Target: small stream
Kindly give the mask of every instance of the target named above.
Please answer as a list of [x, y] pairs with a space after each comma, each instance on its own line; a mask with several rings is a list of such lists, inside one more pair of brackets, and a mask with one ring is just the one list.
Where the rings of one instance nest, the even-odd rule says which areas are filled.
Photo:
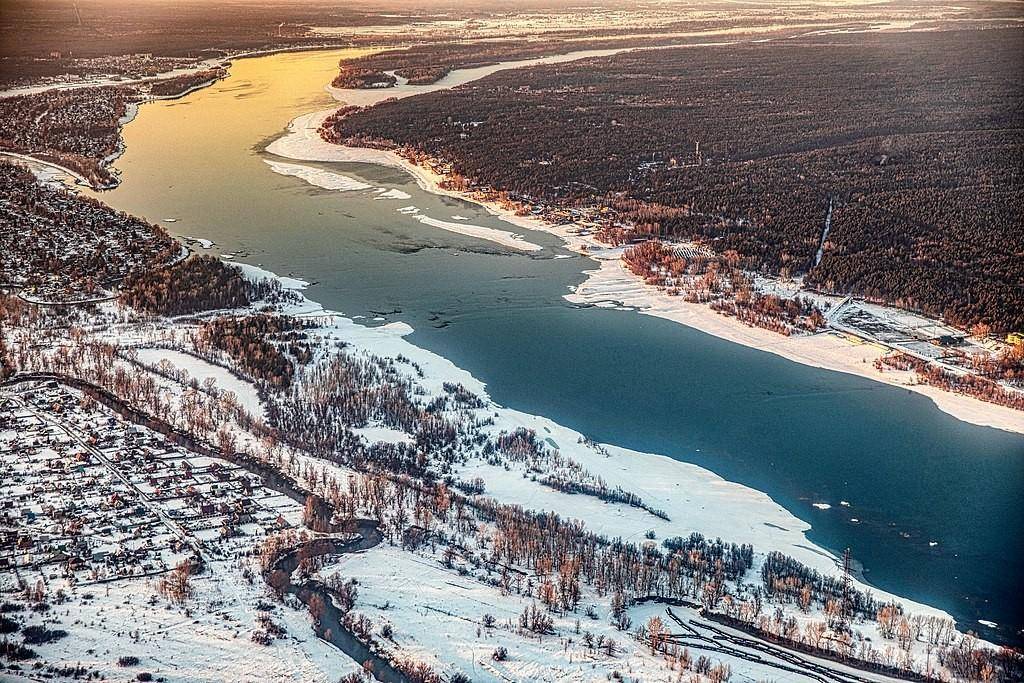
[[[343, 614], [334, 602], [335, 592], [316, 579], [307, 578], [299, 583], [289, 582], [285, 590], [308, 607], [314, 598], [319, 598], [324, 606], [323, 612], [315, 623], [313, 629], [317, 636], [336, 646], [358, 664], [369, 662], [372, 666], [372, 675], [383, 683], [407, 683], [408, 679], [385, 659], [376, 654], [365, 644], [354, 636], [342, 623]], [[282, 556], [274, 565], [273, 570], [285, 571], [291, 578], [298, 567], [300, 550], [305, 548], [307, 557], [315, 557], [360, 552], [373, 548], [381, 542], [382, 535], [375, 521], [358, 518], [355, 522], [355, 532], [360, 535], [356, 538], [333, 538], [327, 537], [314, 539]]]

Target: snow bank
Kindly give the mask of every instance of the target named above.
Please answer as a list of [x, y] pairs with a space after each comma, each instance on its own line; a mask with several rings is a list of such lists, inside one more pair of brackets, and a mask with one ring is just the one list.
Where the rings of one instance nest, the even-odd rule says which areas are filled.
[[375, 199], [388, 199], [407, 200], [411, 198], [411, 195], [396, 188], [381, 191]]
[[244, 277], [252, 281], [257, 281], [269, 279], [276, 279], [284, 289], [298, 291], [306, 289], [309, 285], [307, 281], [292, 277], [280, 276], [254, 265], [242, 263], [234, 263], [233, 265], [241, 270]]
[[918, 392], [930, 398], [940, 410], [969, 423], [993, 427], [1024, 434], [1024, 412], [997, 405], [916, 382], [913, 377], [904, 373], [879, 373], [872, 363], [886, 352], [882, 347], [835, 333], [786, 337], [765, 329], [749, 326], [735, 318], [721, 315], [702, 304], [691, 303], [646, 284], [626, 269], [617, 250], [601, 249], [595, 240], [570, 234], [564, 226], [548, 226], [549, 231], [564, 237], [575, 250], [584, 252], [597, 260], [598, 269], [585, 271], [589, 278], [564, 298], [573, 303], [594, 305], [612, 301], [641, 312], [691, 327], [723, 339], [768, 352], [805, 365], [851, 374]]

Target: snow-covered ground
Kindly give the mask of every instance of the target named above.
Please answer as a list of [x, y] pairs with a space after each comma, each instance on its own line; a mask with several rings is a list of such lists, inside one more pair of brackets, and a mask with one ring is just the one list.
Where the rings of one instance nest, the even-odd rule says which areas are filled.
[[193, 73], [225, 65], [226, 61], [221, 58], [211, 58], [196, 63], [187, 67], [183, 67], [140, 78], [125, 78], [119, 75], [100, 75], [83, 78], [78, 78], [65, 82], [49, 82], [38, 85], [26, 86], [0, 90], [0, 98], [12, 97], [33, 94], [53, 90], [64, 91], [88, 87], [133, 85], [160, 79], [168, 79]]
[[[73, 665], [77, 663], [112, 680], [134, 679], [138, 673], [149, 671], [176, 683], [206, 683], [212, 681], [281, 681], [335, 683], [342, 675], [359, 670], [360, 665], [312, 633], [309, 613], [304, 608], [296, 609], [271, 601], [258, 573], [251, 581], [244, 577], [234, 560], [211, 562], [208, 571], [191, 579], [196, 594], [182, 607], [172, 606], [156, 595], [155, 580], [123, 579], [99, 585], [83, 586], [69, 591], [70, 600], [54, 606], [50, 614], [31, 616], [26, 625], [48, 622], [47, 627], [68, 630], [68, 636], [50, 644], [33, 646], [46, 661]], [[259, 626], [256, 621], [260, 602], [273, 608], [269, 616], [288, 631], [286, 636], [266, 646], [254, 644], [249, 638]], [[116, 660], [125, 656], [139, 657], [137, 666], [119, 667]], [[54, 616], [60, 619], [58, 624], [51, 623]]]
[[[483, 429], [494, 435], [521, 427], [532, 429], [543, 439], [549, 439], [563, 456], [577, 462], [593, 475], [603, 478], [609, 488], [621, 487], [640, 496], [650, 507], [664, 510], [671, 521], [666, 521], [638, 507], [604, 502], [596, 497], [559, 492], [530, 479], [520, 469], [507, 470], [475, 460], [457, 470], [464, 481], [480, 475], [486, 483], [485, 495], [504, 503], [523, 505], [531, 509], [553, 511], [565, 517], [583, 520], [589, 528], [612, 537], [640, 541], [648, 530], [654, 530], [658, 539], [697, 532], [736, 543], [751, 543], [760, 556], [776, 549], [827, 575], [840, 576], [842, 563], [834, 554], [809, 542], [804, 533], [811, 527], [760, 491], [724, 479], [706, 469], [659, 454], [643, 453], [608, 444], [587, 444], [582, 434], [545, 418], [502, 407], [489, 399], [485, 384], [444, 357], [418, 347], [404, 339], [413, 329], [403, 321], [367, 328], [304, 297], [301, 303], [286, 306], [286, 313], [314, 319], [317, 327], [309, 331], [326, 339], [345, 341], [351, 349], [368, 355], [391, 358], [406, 357], [422, 370], [423, 376], [408, 370], [409, 378], [431, 396], [444, 396], [444, 383], [460, 384], [486, 402], [478, 415], [493, 419], [493, 424]], [[872, 591], [879, 600], [893, 599], [903, 603], [909, 612], [948, 617], [944, 612], [858, 583], [859, 588]], [[246, 269], [249, 277], [273, 277], [270, 273], [252, 266]]]
[[[526, 463], [507, 460], [501, 465], [488, 464], [478, 455], [454, 464], [453, 477], [458, 481], [482, 480], [485, 498], [582, 521], [589, 530], [639, 544], [657, 545], [664, 539], [693, 532], [755, 546], [754, 564], [745, 580], [757, 583], [764, 554], [776, 549], [827, 575], [840, 575], [837, 558], [806, 540], [806, 525], [762, 493], [721, 478], [701, 468], [668, 457], [588, 442], [580, 434], [544, 418], [504, 408], [489, 400], [484, 384], [445, 358], [414, 346], [404, 338], [413, 330], [404, 322], [366, 328], [301, 296], [302, 280], [283, 279], [283, 286], [296, 291], [296, 299], [279, 305], [282, 313], [304, 317], [312, 326], [303, 330], [319, 343], [315, 362], [324, 362], [340, 341], [348, 355], [385, 359], [412, 383], [413, 394], [425, 404], [450, 392], [444, 385], [459, 384], [482, 400], [481, 406], [452, 408], [481, 435], [493, 436], [520, 428], [530, 429], [560, 457], [557, 466], [638, 495], [648, 507], [664, 510], [664, 516], [624, 503], [608, 502], [591, 495], [562, 493], [538, 482]], [[393, 628], [392, 640], [383, 639], [392, 655], [410, 656], [447, 673], [460, 670], [477, 680], [592, 680], [619, 673], [659, 681], [668, 672], [666, 661], [609, 623], [608, 595], [598, 596], [586, 585], [580, 612], [552, 613], [555, 633], [539, 637], [517, 627], [516, 618], [535, 599], [490, 584], [483, 568], [447, 567], [424, 548], [417, 554], [382, 545], [335, 563], [334, 570], [359, 581], [358, 611], [373, 620], [376, 635], [385, 621]], [[275, 641], [267, 651], [247, 642], [263, 586], [247, 587], [239, 564], [225, 560], [204, 576], [193, 609], [204, 613], [193, 624], [175, 608], [154, 610], [142, 629], [154, 643], [167, 631], [183, 638], [192, 629], [198, 651], [181, 671], [181, 680], [225, 679], [208, 668], [220, 657], [233, 663], [228, 675], [252, 676], [256, 672], [298, 671], [296, 679], [329, 680], [352, 664], [346, 660], [338, 672], [318, 652], [334, 653], [331, 647], [311, 637], [307, 614], [275, 606], [275, 621], [287, 621], [291, 641]], [[186, 341], [189, 321], [165, 321], [159, 325], [131, 322], [98, 327], [94, 333], [107, 341], [133, 347]], [[94, 664], [111, 667], [109, 653], [120, 651], [166, 667], [168, 663], [146, 639], [136, 650], [125, 634], [87, 617], [80, 622], [97, 629], [107, 645]], [[779, 676], [764, 664], [712, 653], [712, 660], [726, 662], [742, 680], [761, 680]], [[376, 422], [353, 431], [368, 442], [410, 442], [413, 436]], [[300, 463], [344, 483], [353, 473], [349, 468], [295, 453]], [[46, 654], [47, 660], [75, 658], [86, 643], [77, 632], [55, 643], [68, 650]], [[615, 656], [581, 644], [585, 632], [617, 640]], [[885, 644], [874, 623], [858, 622], [853, 627], [879, 648]], [[900, 599], [907, 613], [945, 617], [939, 610]], [[819, 611], [802, 614], [791, 605], [784, 609], [802, 624], [823, 619]], [[243, 267], [248, 278], [270, 278], [274, 275], [253, 265]], [[302, 511], [288, 500], [285, 519], [297, 525]], [[287, 648], [283, 663], [268, 663], [261, 656]], [[498, 663], [490, 655], [498, 647], [508, 648], [509, 658]], [[114, 593], [114, 600], [132, 608], [139, 600]], [[484, 612], [495, 617], [495, 627], [481, 625]], [[220, 603], [230, 588], [236, 592], [237, 601]], [[254, 655], [237, 663], [244, 648], [254, 648]], [[584, 615], [586, 605], [595, 604], [596, 619]], [[878, 601], [899, 598], [872, 590]], [[192, 356], [171, 358], [187, 366]], [[648, 618], [641, 605], [635, 621]], [[158, 382], [174, 394], [171, 380]], [[143, 591], [138, 580], [127, 591]], [[192, 365], [196, 373], [216, 371]], [[239, 433], [239, 443], [254, 443]], [[239, 385], [239, 394], [255, 392]], [[583, 622], [577, 634], [575, 620]]]
[[185, 371], [202, 385], [208, 379], [213, 381], [215, 388], [225, 392], [231, 392], [242, 407], [255, 417], [263, 414], [263, 408], [258, 397], [255, 386], [251, 383], [238, 377], [227, 369], [192, 355], [179, 351], [161, 348], [139, 348], [135, 350], [137, 360], [149, 366], [158, 367], [165, 361], [177, 369]]
[[383, 442], [390, 443], [413, 443], [415, 440], [412, 436], [404, 432], [390, 427], [379, 425], [373, 425], [367, 427], [352, 429], [354, 433], [362, 437], [369, 443]]
[[[24, 665], [33, 680], [41, 680], [33, 665], [82, 668], [85, 672], [121, 681], [147, 671], [158, 680], [190, 682], [260, 680], [335, 682], [340, 676], [359, 669], [359, 664], [313, 634], [307, 608], [274, 601], [264, 582], [253, 548], [262, 538], [284, 526], [301, 527], [302, 507], [290, 498], [265, 487], [239, 467], [174, 446], [149, 430], [129, 425], [110, 410], [86, 404], [78, 393], [56, 386], [37, 386], [21, 392], [17, 386], [0, 391], [0, 405], [6, 426], [15, 422], [18, 428], [0, 430], [5, 470], [17, 483], [2, 490], [5, 526], [15, 512], [15, 523], [9, 531], [21, 540], [16, 547], [4, 545], [0, 589], [4, 603], [23, 607], [9, 613], [18, 626], [12, 639], [34, 626], [66, 634], [30, 645], [38, 657]], [[206, 565], [190, 578], [191, 593], [182, 605], [172, 602], [158, 590], [169, 569], [198, 552]], [[254, 633], [267, 631], [267, 619], [285, 631], [265, 645], [253, 642]], [[66, 562], [52, 554], [58, 551], [73, 559]], [[39, 594], [29, 598], [24, 587]], [[77, 465], [60, 467], [67, 460]]]
[[[553, 615], [555, 635], [537, 635], [518, 629], [518, 619], [523, 610], [537, 603], [533, 599], [501, 591], [478, 580], [442, 566], [440, 555], [418, 554], [383, 545], [367, 553], [347, 555], [319, 572], [324, 576], [335, 574], [357, 581], [359, 593], [355, 612], [369, 617], [374, 625], [374, 636], [391, 653], [430, 663], [435, 670], [460, 671], [474, 681], [585, 681], [604, 680], [614, 671], [644, 680], [664, 680], [668, 670], [649, 651], [630, 642], [630, 634], [617, 631], [610, 623], [605, 609], [593, 620], [579, 614]], [[615, 640], [621, 649], [612, 657], [584, 645], [582, 632]], [[509, 652], [506, 660], [497, 662], [492, 654], [501, 646]], [[385, 624], [392, 628], [390, 640], [379, 635]], [[757, 679], [770, 673], [763, 669], [749, 672]], [[495, 619], [492, 627], [485, 626], [485, 614]], [[582, 617], [579, 633], [574, 624]]]

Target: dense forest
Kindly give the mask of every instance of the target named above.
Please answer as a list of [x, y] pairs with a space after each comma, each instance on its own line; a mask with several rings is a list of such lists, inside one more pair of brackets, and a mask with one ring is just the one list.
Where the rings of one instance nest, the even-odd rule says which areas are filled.
[[202, 324], [198, 333], [196, 343], [198, 350], [209, 352], [210, 348], [225, 352], [249, 377], [263, 381], [276, 388], [285, 388], [291, 383], [295, 369], [294, 363], [305, 364], [312, 360], [312, 353], [302, 329], [305, 324], [298, 319], [287, 316], [261, 314], [237, 318], [217, 318]]
[[137, 310], [152, 314], [170, 316], [189, 314], [209, 310], [242, 308], [248, 306], [252, 301], [281, 294], [281, 287], [275, 279], [253, 282], [246, 280], [238, 267], [232, 266], [211, 255], [197, 255], [176, 264], [149, 268], [136, 273], [126, 279], [120, 289], [121, 301]]
[[226, 69], [220, 68], [206, 69], [170, 78], [153, 81], [150, 87], [149, 94], [154, 97], [173, 97], [178, 96], [194, 88], [219, 79], [226, 77], [227, 73]]
[[809, 285], [832, 292], [851, 293], [939, 316], [964, 327], [981, 321], [997, 332], [1024, 328], [1024, 231], [1021, 172], [1024, 161], [1024, 31], [1009, 30], [844, 34], [729, 46], [635, 51], [614, 56], [498, 73], [455, 89], [389, 102], [334, 119], [326, 137], [356, 145], [396, 147], [411, 158], [450, 161], [455, 184], [490, 189], [543, 209], [596, 208], [617, 239], [660, 237], [698, 239], [720, 252], [736, 250], [745, 269], [794, 275], [805, 274]]

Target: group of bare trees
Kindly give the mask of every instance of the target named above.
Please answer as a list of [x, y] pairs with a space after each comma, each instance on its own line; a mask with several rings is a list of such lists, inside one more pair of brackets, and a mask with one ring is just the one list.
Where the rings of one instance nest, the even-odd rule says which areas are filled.
[[[681, 253], [681, 249], [664, 243], [657, 239], [651, 239], [624, 249], [622, 261], [630, 271], [644, 279], [645, 283], [656, 286], [673, 296], [681, 296], [688, 302], [710, 303], [711, 308], [723, 314], [736, 317], [745, 323], [787, 335], [797, 331], [815, 331], [824, 326], [824, 317], [821, 310], [810, 300], [804, 297], [785, 297], [757, 292], [750, 277], [740, 270], [741, 256], [733, 249], [722, 254], [700, 255], [687, 257]], [[612, 239], [620, 238], [613, 234]]]
[[130, 307], [142, 312], [155, 315], [174, 316], [218, 309], [246, 308], [252, 301], [270, 297], [281, 293], [280, 284], [275, 280], [263, 280], [255, 282], [245, 279], [238, 267], [230, 265], [211, 255], [196, 255], [173, 265], [155, 264], [137, 270], [125, 280], [120, 289], [121, 300]]
[[173, 570], [162, 575], [157, 584], [157, 591], [170, 602], [180, 604], [186, 602], [192, 595], [194, 591], [191, 582], [194, 566], [191, 560], [186, 559], [177, 564]]
[[[579, 592], [584, 585], [612, 599], [612, 617], [623, 630], [632, 628], [625, 609], [632, 597], [698, 600], [710, 614], [719, 613], [768, 636], [852, 660], [928, 674], [907, 654], [913, 644], [926, 648], [931, 662], [960, 657], [965, 661], [983, 660], [997, 674], [1019, 665], [1011, 652], [995, 652], [962, 642], [950, 621], [905, 615], [899, 605], [877, 603], [869, 594], [847, 587], [841, 579], [823, 575], [779, 553], [770, 553], [762, 570], [764, 587], [741, 590], [754, 550], [696, 537], [666, 541], [665, 551], [606, 538], [586, 530], [581, 523], [549, 513], [535, 513], [487, 499], [465, 497], [441, 482], [429, 483], [407, 476], [381, 472], [351, 477], [344, 483], [295, 460], [278, 464], [299, 479], [316, 482], [317, 491], [341, 519], [363, 511], [379, 521], [388, 538], [411, 549], [427, 543], [444, 548], [442, 564], [470, 568], [480, 580], [536, 601], [519, 619], [522, 630], [536, 634], [550, 632], [551, 623], [537, 606], [559, 614], [578, 610]], [[878, 620], [882, 637], [893, 641], [891, 649], [858, 637], [843, 623]], [[780, 608], [795, 603], [802, 610], [820, 609], [828, 620], [802, 628]], [[970, 657], [950, 652], [967, 647]], [[987, 680], [979, 674], [970, 680]]]
[[201, 324], [195, 339], [197, 349], [206, 355], [215, 349], [224, 352], [245, 375], [276, 388], [286, 388], [291, 384], [296, 367], [307, 363], [313, 357], [303, 329], [304, 323], [294, 317], [265, 314], [258, 314], [239, 317], [219, 317]]
[[958, 373], [947, 370], [905, 353], [895, 353], [876, 359], [875, 366], [881, 370], [891, 369], [914, 372], [919, 381], [946, 390], [971, 396], [986, 401], [1018, 410], [1024, 410], [1024, 391], [1016, 390], [1005, 387], [996, 380], [970, 373]]

